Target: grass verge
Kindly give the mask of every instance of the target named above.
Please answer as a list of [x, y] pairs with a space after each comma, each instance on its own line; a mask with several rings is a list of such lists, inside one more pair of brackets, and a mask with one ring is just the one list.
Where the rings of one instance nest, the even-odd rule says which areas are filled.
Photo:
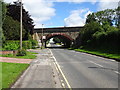
[[2, 57], [6, 57], [17, 58], [30, 59], [35, 59], [37, 56], [33, 54], [38, 54], [34, 52], [31, 52], [27, 51], [27, 55], [23, 56], [16, 56], [12, 54], [2, 55], [0, 55]]
[[[26, 64], [12, 63], [7, 63], [0, 62], [1, 63], [2, 63], [2, 88], [10, 88], [10, 87], [18, 78], [29, 65], [30, 64]], [[1, 73], [1, 72], [0, 71], [0, 73]]]
[[120, 54], [116, 54], [106, 53], [99, 51], [95, 51], [82, 49], [75, 49], [69, 48], [69, 50], [73, 50], [81, 52], [83, 52], [95, 55], [104, 57], [114, 59], [120, 61]]

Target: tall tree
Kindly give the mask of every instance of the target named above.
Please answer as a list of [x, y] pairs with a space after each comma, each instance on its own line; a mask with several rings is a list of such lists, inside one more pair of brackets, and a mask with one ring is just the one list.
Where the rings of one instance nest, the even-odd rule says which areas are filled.
[[[16, 20], [15, 20], [11, 17], [10, 16], [6, 16], [6, 18], [5, 18], [2, 28], [3, 26], [3, 32], [6, 38], [6, 40], [19, 40], [20, 38], [20, 23]], [[25, 29], [23, 29], [23, 39], [25, 36]]]
[[0, 2], [0, 41], [1, 39], [0, 43], [4, 42], [5, 41], [5, 37], [3, 31], [2, 26], [5, 19], [7, 8], [6, 7], [6, 3], [2, 2], [4, 1], [2, 0]]
[[[31, 34], [33, 34], [34, 25], [32, 24], [34, 24], [33, 20], [29, 14], [28, 11], [25, 10], [23, 6], [23, 11], [22, 9], [23, 13], [22, 11], [23, 16], [22, 21], [23, 19], [23, 24], [25, 31], [26, 29], [26, 33], [25, 36], [27, 36], [23, 39], [28, 40], [29, 38], [29, 34], [33, 35]], [[8, 10], [7, 15], [10, 16], [15, 20], [19, 21], [20, 23], [20, 3], [16, 2], [13, 3], [15, 4], [11, 4], [7, 6]]]
[[102, 25], [107, 22], [112, 26], [114, 21], [115, 14], [115, 10], [109, 9], [105, 9], [107, 10], [97, 12], [95, 13], [90, 14], [87, 16], [86, 23], [89, 23], [94, 21], [98, 22]]
[[95, 13], [91, 13], [93, 14], [90, 14], [87, 16], [86, 23], [87, 24], [91, 22], [97, 21], [96, 20], [96, 18]]
[[116, 26], [120, 29], [120, 6], [116, 9], [115, 10], [116, 13], [114, 18]]

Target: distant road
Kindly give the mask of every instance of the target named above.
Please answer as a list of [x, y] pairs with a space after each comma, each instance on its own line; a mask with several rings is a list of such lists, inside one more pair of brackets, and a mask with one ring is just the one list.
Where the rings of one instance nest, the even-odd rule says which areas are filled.
[[118, 71], [118, 62], [117, 62], [113, 60], [103, 58], [87, 54], [79, 52], [76, 52], [72, 50], [62, 49], [51, 49], [52, 52], [61, 68], [67, 79], [72, 88], [118, 88], [118, 76], [120, 73]]
[[59, 47], [63, 47], [61, 45], [57, 45], [53, 43], [49, 43], [48, 42], [47, 47], [57, 47], [55, 48]]

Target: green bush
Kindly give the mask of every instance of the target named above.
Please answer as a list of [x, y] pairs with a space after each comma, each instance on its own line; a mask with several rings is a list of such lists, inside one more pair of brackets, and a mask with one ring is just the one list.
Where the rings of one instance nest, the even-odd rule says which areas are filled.
[[27, 55], [27, 53], [25, 49], [21, 49], [23, 50], [18, 50], [17, 56], [23, 56]]
[[30, 40], [32, 45], [32, 49], [34, 49], [38, 44], [39, 43], [35, 40]]
[[27, 41], [26, 44], [27, 42], [27, 49], [31, 49], [32, 48], [32, 44], [31, 41]]
[[23, 41], [22, 45], [24, 49], [31, 49], [32, 48], [32, 44], [31, 41]]
[[[9, 41], [5, 41], [7, 42], [3, 43], [3, 48], [1, 49], [6, 50], [18, 50], [20, 47], [20, 41], [15, 41], [11, 40]], [[35, 45], [33, 42], [29, 41], [23, 41], [22, 44], [22, 48], [25, 49], [31, 49], [32, 48], [32, 44]]]
[[18, 50], [19, 48], [19, 42], [17, 41], [6, 41], [3, 45], [3, 50]]

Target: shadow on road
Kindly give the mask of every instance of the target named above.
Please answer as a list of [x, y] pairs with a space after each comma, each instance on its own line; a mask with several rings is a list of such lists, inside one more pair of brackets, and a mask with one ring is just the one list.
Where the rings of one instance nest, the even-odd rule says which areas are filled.
[[95, 69], [99, 69], [108, 70], [115, 71], [117, 70], [109, 68], [97, 67], [89, 67], [87, 68]]

